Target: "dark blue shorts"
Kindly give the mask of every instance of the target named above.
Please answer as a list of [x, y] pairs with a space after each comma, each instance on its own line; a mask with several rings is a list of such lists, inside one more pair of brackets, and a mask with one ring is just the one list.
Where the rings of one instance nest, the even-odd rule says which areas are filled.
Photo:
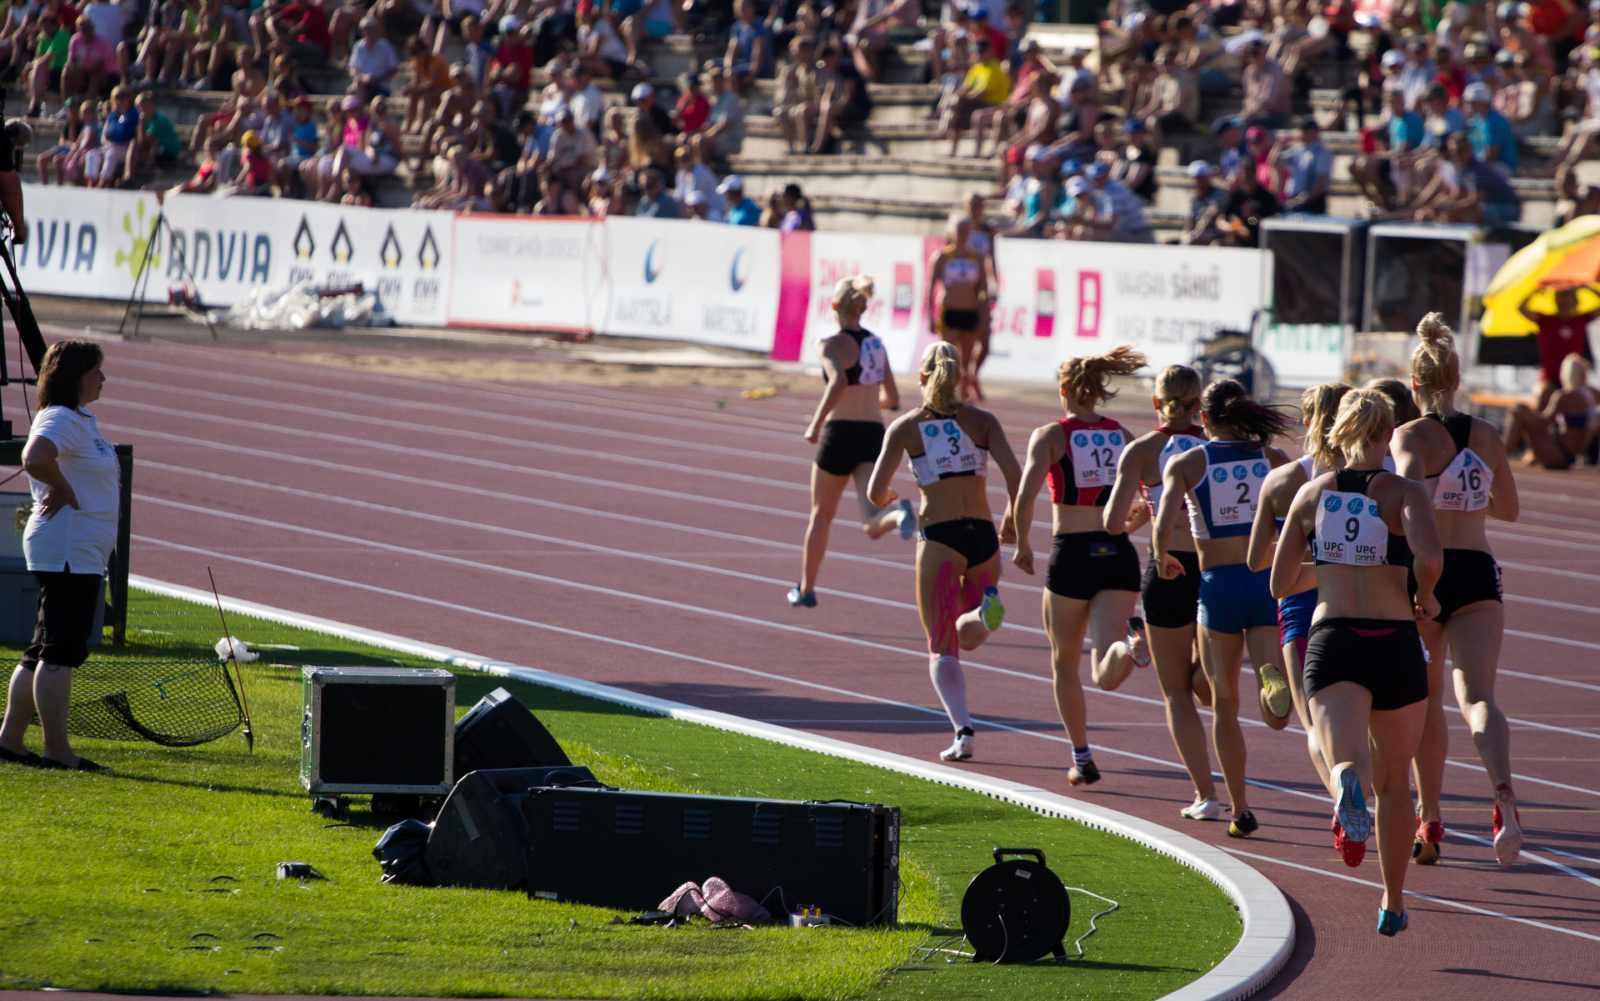
[[1238, 634], [1250, 628], [1277, 625], [1277, 604], [1270, 592], [1270, 568], [1253, 574], [1245, 563], [1231, 564], [1202, 571], [1199, 593], [1199, 624], [1215, 633]]
[[1280, 632], [1280, 646], [1286, 646], [1294, 640], [1309, 637], [1312, 617], [1318, 602], [1318, 590], [1314, 588], [1281, 600], [1278, 604], [1278, 621]]

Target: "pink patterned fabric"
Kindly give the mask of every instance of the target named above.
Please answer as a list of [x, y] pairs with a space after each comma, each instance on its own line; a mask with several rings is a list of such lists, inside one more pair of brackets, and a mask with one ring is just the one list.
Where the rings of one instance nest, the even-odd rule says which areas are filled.
[[763, 920], [770, 917], [770, 913], [753, 898], [735, 891], [721, 878], [713, 876], [705, 881], [703, 888], [691, 881], [682, 885], [659, 905], [658, 910], [671, 913], [700, 914], [712, 922]]

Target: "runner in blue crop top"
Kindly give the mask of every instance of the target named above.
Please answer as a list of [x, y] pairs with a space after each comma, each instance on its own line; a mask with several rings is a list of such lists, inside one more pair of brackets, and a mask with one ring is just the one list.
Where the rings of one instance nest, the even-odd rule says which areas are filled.
[[1206, 388], [1201, 399], [1201, 417], [1212, 440], [1168, 463], [1163, 493], [1152, 535], [1152, 559], [1159, 560], [1159, 573], [1169, 580], [1184, 572], [1183, 564], [1169, 551], [1176, 524], [1186, 503], [1201, 570], [1199, 596], [1200, 641], [1207, 656], [1202, 658], [1213, 692], [1213, 743], [1230, 797], [1233, 818], [1228, 834], [1245, 838], [1259, 826], [1249, 809], [1245, 773], [1245, 747], [1238, 717], [1240, 701], [1239, 674], [1247, 646], [1257, 675], [1257, 687], [1267, 687], [1269, 700], [1282, 710], [1276, 717], [1286, 718], [1291, 699], [1277, 665], [1281, 655], [1274, 642], [1277, 613], [1265, 572], [1252, 573], [1246, 563], [1249, 536], [1262, 484], [1273, 467], [1289, 461], [1285, 454], [1267, 443], [1293, 426], [1292, 420], [1252, 400], [1239, 382], [1225, 379]]

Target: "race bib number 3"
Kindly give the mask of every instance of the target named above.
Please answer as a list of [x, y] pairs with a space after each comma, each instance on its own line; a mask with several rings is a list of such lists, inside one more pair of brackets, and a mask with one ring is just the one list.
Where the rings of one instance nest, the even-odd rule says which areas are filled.
[[1439, 510], [1471, 512], [1485, 509], [1489, 504], [1494, 472], [1470, 449], [1463, 449], [1440, 476], [1434, 493], [1434, 507]]
[[881, 384], [884, 380], [886, 365], [886, 352], [880, 339], [875, 336], [868, 336], [862, 340], [859, 349], [859, 364], [861, 368], [858, 384], [869, 385]]
[[1118, 430], [1075, 429], [1070, 432], [1069, 441], [1076, 487], [1080, 489], [1108, 487], [1113, 483], [1118, 463], [1126, 443], [1123, 433]]
[[1355, 566], [1380, 566], [1386, 564], [1388, 532], [1371, 499], [1362, 494], [1324, 491], [1317, 512], [1315, 527], [1316, 543], [1315, 558], [1323, 562]]
[[933, 464], [934, 470], [941, 476], [964, 473], [975, 473], [978, 469], [979, 460], [974, 446], [954, 420], [924, 422], [920, 424], [926, 456]]
[[1212, 524], [1218, 527], [1248, 524], [1253, 521], [1262, 482], [1270, 470], [1270, 465], [1265, 459], [1257, 458], [1222, 463], [1208, 466], [1207, 473], [1210, 484], [1209, 492]]

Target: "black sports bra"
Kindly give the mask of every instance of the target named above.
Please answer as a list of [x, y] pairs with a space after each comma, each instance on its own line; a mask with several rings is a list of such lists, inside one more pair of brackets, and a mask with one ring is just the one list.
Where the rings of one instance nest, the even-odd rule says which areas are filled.
[[1413, 555], [1406, 536], [1383, 530], [1386, 537], [1386, 553], [1373, 555], [1371, 549], [1376, 546], [1372, 524], [1377, 515], [1376, 505], [1367, 494], [1371, 479], [1388, 471], [1382, 469], [1364, 470], [1336, 470], [1333, 490], [1324, 489], [1320, 498], [1315, 524], [1345, 527], [1344, 533], [1331, 532], [1319, 546], [1315, 529], [1310, 536], [1316, 565], [1391, 566], [1413, 567]]
[[[1424, 414], [1425, 418], [1438, 422], [1450, 435], [1455, 446], [1455, 453], [1459, 454], [1469, 447], [1470, 436], [1473, 425], [1473, 419], [1471, 415], [1459, 412], [1446, 417], [1436, 412], [1431, 411]], [[1430, 478], [1439, 477], [1442, 473], [1426, 474]]]

